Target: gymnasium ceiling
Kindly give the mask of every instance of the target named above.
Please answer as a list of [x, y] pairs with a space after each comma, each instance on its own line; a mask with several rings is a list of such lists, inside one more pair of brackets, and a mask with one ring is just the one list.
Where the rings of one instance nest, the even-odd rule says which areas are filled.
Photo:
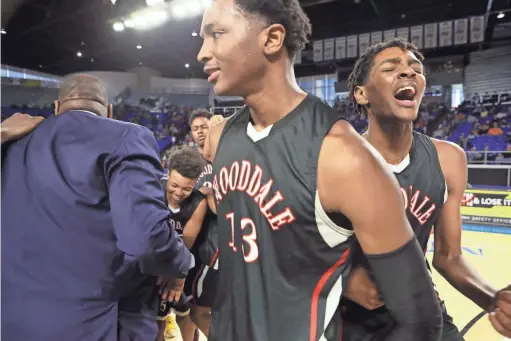
[[[201, 44], [201, 38], [192, 36], [193, 31], [199, 31], [201, 17], [178, 21], [171, 21], [153, 30], [143, 31], [126, 30], [122, 32], [113, 32], [111, 20], [140, 6], [144, 0], [118, 0], [114, 6], [110, 0], [2, 0], [2, 28], [7, 33], [1, 35], [1, 63], [59, 75], [64, 75], [72, 72], [98, 70], [123, 71], [142, 65], [159, 70], [164, 76], [180, 78], [203, 77], [202, 68], [195, 58]], [[511, 0], [300, 0], [313, 24], [312, 40], [427, 23], [484, 14], [489, 6], [492, 13], [489, 20], [487, 38], [491, 37], [496, 23], [509, 25], [511, 21], [511, 11], [502, 19], [496, 19], [496, 12], [511, 8]], [[462, 53], [467, 51], [452, 51], [452, 53]], [[78, 51], [82, 53], [81, 57], [76, 56]], [[142, 49], [135, 48], [140, 43]]]

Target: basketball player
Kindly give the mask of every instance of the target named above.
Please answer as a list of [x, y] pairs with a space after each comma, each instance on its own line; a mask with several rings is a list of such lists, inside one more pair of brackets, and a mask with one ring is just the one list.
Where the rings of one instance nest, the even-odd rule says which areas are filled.
[[[196, 188], [207, 196], [210, 209], [208, 209], [201, 232], [204, 238], [201, 238], [199, 248], [199, 257], [203, 265], [199, 268], [194, 287], [194, 305], [192, 305], [190, 317], [203, 333], [207, 336], [209, 332], [209, 327], [211, 318], [211, 314], [210, 310], [214, 300], [216, 291], [217, 271], [218, 266], [216, 256], [217, 247], [216, 238], [216, 223], [217, 219], [215, 214], [214, 199], [212, 195], [212, 165], [204, 158], [206, 164], [197, 181]], [[203, 154], [204, 145], [210, 126], [209, 120], [213, 116], [210, 112], [204, 109], [198, 109], [192, 112], [189, 122], [193, 140], [197, 144], [199, 153]]]
[[[241, 96], [247, 105], [244, 109], [210, 129], [204, 151], [207, 158], [213, 161], [214, 187], [217, 204], [219, 256], [221, 264], [209, 338], [213, 341], [298, 341], [323, 339], [326, 327], [334, 316], [342, 290], [344, 277], [350, 272], [349, 250], [355, 232], [370, 263], [383, 296], [398, 322], [397, 327], [386, 340], [437, 340], [441, 329], [441, 314], [420, 248], [406, 219], [397, 182], [369, 146], [348, 123], [339, 120], [337, 113], [318, 99], [305, 93], [298, 87], [293, 70], [293, 60], [296, 52], [303, 49], [312, 28], [297, 0], [217, 0], [207, 10], [202, 21], [201, 36], [205, 39], [197, 60], [202, 62], [218, 96]], [[331, 332], [340, 337], [340, 327]]]
[[1, 143], [3, 143], [17, 139], [25, 135], [31, 131], [44, 120], [44, 117], [35, 116], [31, 116], [27, 114], [15, 113], [10, 117], [4, 120], [1, 125]]
[[[183, 239], [184, 243], [194, 254], [198, 253], [195, 245], [201, 229], [207, 208], [207, 203], [204, 195], [194, 188], [198, 178], [204, 167], [202, 156], [195, 150], [185, 145], [171, 150], [168, 160], [169, 167], [167, 181], [165, 185], [167, 206], [172, 213], [170, 223]], [[195, 328], [189, 317], [190, 310], [188, 298], [192, 293], [192, 286], [198, 268], [197, 264], [189, 273], [185, 282], [184, 294], [178, 303], [169, 303], [173, 300], [161, 300], [160, 309], [158, 316], [159, 320], [158, 324], [159, 328], [158, 340], [164, 340], [165, 329], [166, 325], [164, 321], [172, 307], [176, 312], [177, 322], [180, 327], [184, 341], [193, 340]]]
[[[467, 182], [467, 167], [465, 153], [460, 147], [450, 142], [433, 139], [413, 131], [413, 122], [417, 117], [426, 82], [422, 55], [415, 46], [401, 39], [394, 39], [384, 43], [373, 45], [359, 58], [349, 79], [350, 98], [360, 113], [368, 116], [369, 125], [364, 138], [373, 145], [384, 158], [400, 184], [407, 216], [422, 249], [426, 252], [429, 236], [434, 225], [435, 235], [433, 265], [452, 285], [468, 298], [488, 312], [494, 311], [495, 305], [510, 308], [507, 298], [511, 292], [497, 295], [497, 291], [477, 274], [462, 254], [461, 241], [462, 228], [460, 210], [461, 202]], [[380, 299], [375, 286], [366, 270], [363, 255], [354, 253], [354, 271], [344, 295], [348, 300], [343, 305], [344, 318], [343, 341], [381, 340], [393, 325], [392, 318]], [[442, 341], [459, 341], [463, 339], [441, 301], [443, 316]], [[509, 323], [511, 316], [504, 308], [494, 312], [490, 319], [496, 325]]]
[[203, 153], [204, 144], [206, 139], [207, 134], [209, 130], [209, 119], [213, 116], [208, 110], [204, 109], [196, 109], [190, 114], [189, 124], [192, 136], [193, 141], [197, 144], [199, 153], [202, 155]]

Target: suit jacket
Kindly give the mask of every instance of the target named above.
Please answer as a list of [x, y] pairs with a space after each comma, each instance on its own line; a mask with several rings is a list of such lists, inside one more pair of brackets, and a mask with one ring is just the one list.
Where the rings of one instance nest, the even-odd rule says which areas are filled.
[[156, 140], [149, 130], [141, 126], [100, 117], [85, 111], [71, 111], [46, 119], [30, 134], [3, 148], [1, 201], [2, 217], [1, 255], [2, 259], [2, 338], [11, 341], [79, 341], [141, 340], [154, 341], [156, 336], [156, 296], [155, 275], [177, 276], [186, 273], [192, 261], [191, 255], [169, 224], [169, 211], [165, 204], [164, 192], [159, 181], [162, 171]]

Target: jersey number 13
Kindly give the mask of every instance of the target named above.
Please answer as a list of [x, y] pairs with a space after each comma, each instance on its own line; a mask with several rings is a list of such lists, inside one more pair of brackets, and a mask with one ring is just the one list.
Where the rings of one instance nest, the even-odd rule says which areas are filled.
[[[257, 234], [255, 224], [251, 218], [246, 217], [241, 219], [240, 224], [242, 235], [243, 242], [241, 246], [242, 253], [244, 258], [245, 262], [250, 263], [254, 262], [258, 259], [259, 253], [257, 242]], [[231, 240], [228, 244], [231, 249], [237, 253], [238, 249], [234, 242], [234, 236], [235, 222], [234, 213], [232, 212], [226, 215], [226, 218], [230, 221], [231, 229]]]

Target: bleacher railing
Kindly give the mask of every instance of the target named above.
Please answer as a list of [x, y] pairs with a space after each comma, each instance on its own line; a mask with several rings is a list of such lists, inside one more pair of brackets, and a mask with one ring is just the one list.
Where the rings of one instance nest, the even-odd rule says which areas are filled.
[[511, 151], [467, 151], [468, 171], [468, 183], [477, 186], [487, 186], [504, 187], [511, 190]]
[[468, 163], [476, 165], [511, 165], [511, 151], [466, 151]]

